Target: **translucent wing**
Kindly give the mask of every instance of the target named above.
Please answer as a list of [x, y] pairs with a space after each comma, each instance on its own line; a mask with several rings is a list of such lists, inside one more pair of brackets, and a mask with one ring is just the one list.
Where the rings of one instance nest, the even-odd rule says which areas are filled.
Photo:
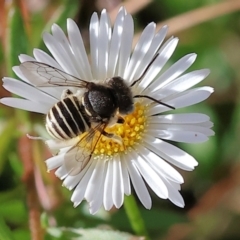
[[[95, 128], [91, 128], [86, 134], [83, 138], [81, 138], [79, 142], [65, 153], [64, 160], [64, 165], [69, 175], [73, 176], [79, 174], [87, 165], [91, 159], [94, 152], [96, 146], [106, 126], [105, 122], [104, 124], [100, 123]], [[99, 136], [95, 137], [97, 133], [98, 135]]]
[[92, 151], [88, 149], [84, 149], [77, 145], [75, 145], [65, 154], [64, 159], [64, 165], [69, 175], [74, 176], [78, 174], [86, 167], [90, 160], [92, 156]]
[[31, 79], [31, 83], [32, 83], [36, 86], [42, 87], [44, 86], [48, 87], [49, 86], [70, 86], [74, 87], [87, 88], [87, 86], [88, 82], [70, 75], [61, 70], [47, 64], [33, 61], [28, 61], [20, 64], [19, 68], [23, 74], [27, 79]]

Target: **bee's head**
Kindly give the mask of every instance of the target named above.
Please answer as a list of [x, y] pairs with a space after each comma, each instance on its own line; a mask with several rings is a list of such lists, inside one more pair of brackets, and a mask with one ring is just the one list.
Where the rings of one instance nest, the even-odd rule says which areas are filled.
[[112, 89], [113, 93], [116, 98], [118, 105], [119, 114], [124, 115], [131, 113], [133, 111], [134, 107], [134, 103], [132, 93], [130, 87], [129, 88], [121, 77], [113, 77], [107, 81], [107, 85]]

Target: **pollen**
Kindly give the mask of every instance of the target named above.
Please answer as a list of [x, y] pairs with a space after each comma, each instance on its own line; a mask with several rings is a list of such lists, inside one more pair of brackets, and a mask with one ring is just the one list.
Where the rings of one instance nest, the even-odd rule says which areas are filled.
[[94, 148], [93, 152], [95, 156], [102, 154], [103, 155], [111, 156], [120, 152], [124, 152], [133, 146], [141, 141], [143, 133], [145, 128], [146, 122], [146, 107], [139, 103], [135, 103], [134, 111], [130, 114], [124, 117], [124, 123], [120, 124], [116, 124], [112, 127], [108, 127], [104, 130], [108, 133], [111, 133], [120, 138], [122, 143], [112, 138], [109, 138], [105, 136], [96, 134], [95, 137], [94, 142], [98, 141], [97, 142]]
[[108, 137], [100, 134], [100, 132], [96, 131], [92, 140], [90, 142], [89, 140], [87, 131], [78, 137], [84, 141], [80, 141], [79, 144], [82, 148], [87, 149], [97, 157], [101, 156], [102, 157], [111, 157], [115, 154], [121, 153], [125, 153], [135, 145], [141, 142], [142, 138], [146, 125], [146, 116], [147, 106], [144, 106], [138, 102], [134, 105], [134, 111], [126, 116], [120, 116], [124, 118], [124, 123], [114, 125], [110, 127], [104, 128], [105, 132], [109, 133], [114, 135], [114, 137]]

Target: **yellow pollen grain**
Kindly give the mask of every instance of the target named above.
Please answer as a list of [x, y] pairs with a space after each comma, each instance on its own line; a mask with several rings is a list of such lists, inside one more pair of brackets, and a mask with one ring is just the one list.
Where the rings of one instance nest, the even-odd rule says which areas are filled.
[[112, 156], [117, 153], [124, 152], [128, 149], [133, 146], [137, 143], [142, 139], [142, 135], [144, 131], [146, 123], [146, 118], [145, 113], [147, 108], [139, 103], [135, 103], [134, 111], [126, 116], [121, 116], [125, 119], [123, 124], [115, 124], [114, 126], [105, 128], [105, 132], [112, 133], [122, 139], [122, 144], [121, 144], [115, 140], [102, 135], [100, 139], [97, 133], [92, 142], [96, 142], [97, 139], [99, 139], [97, 145], [93, 144], [91, 145], [95, 146], [94, 153], [96, 155], [101, 155]]
[[133, 126], [136, 122], [136, 118], [132, 118], [130, 122], [130, 126]]
[[138, 125], [134, 128], [134, 129], [137, 133], [140, 129]]

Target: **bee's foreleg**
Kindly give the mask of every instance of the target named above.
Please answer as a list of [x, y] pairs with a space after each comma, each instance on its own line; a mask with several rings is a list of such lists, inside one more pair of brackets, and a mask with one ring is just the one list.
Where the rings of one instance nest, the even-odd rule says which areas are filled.
[[110, 138], [117, 143], [121, 145], [122, 145], [122, 138], [112, 133], [107, 133], [104, 129], [102, 132], [102, 136], [103, 135], [109, 138]]

